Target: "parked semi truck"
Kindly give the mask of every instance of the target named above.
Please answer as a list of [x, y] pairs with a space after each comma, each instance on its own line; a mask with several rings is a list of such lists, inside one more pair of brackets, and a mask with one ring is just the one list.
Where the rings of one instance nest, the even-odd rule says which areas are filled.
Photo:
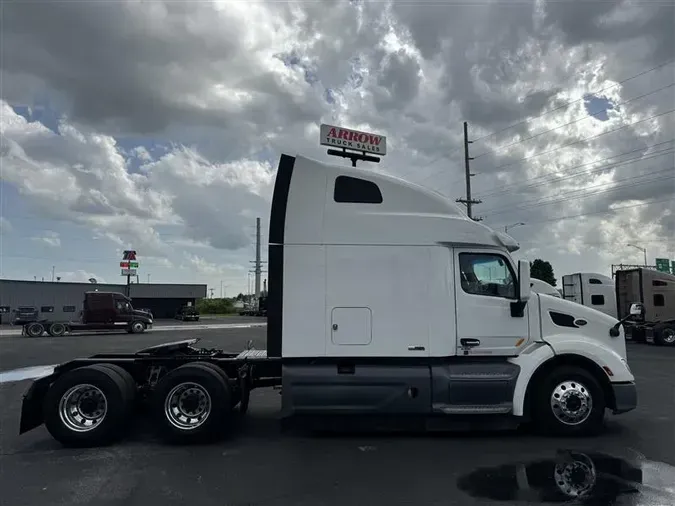
[[268, 246], [267, 349], [232, 352], [196, 347], [197, 338], [159, 345], [129, 354], [101, 354], [60, 364], [50, 375], [34, 380], [23, 400], [19, 432], [24, 433], [44, 423], [52, 436], [67, 446], [96, 446], [119, 439], [130, 425], [138, 399], [146, 403], [158, 434], [169, 441], [194, 442], [222, 435], [236, 410], [247, 411], [251, 389], [281, 386], [281, 417], [285, 424], [322, 428], [331, 427], [423, 428], [429, 430], [500, 427], [514, 427], [526, 420], [550, 434], [573, 435], [599, 432], [606, 410], [622, 414], [637, 406], [636, 386], [627, 362], [623, 327], [615, 318], [571, 302], [531, 291], [528, 261], [515, 262], [510, 255], [519, 248], [513, 238], [468, 218], [455, 203], [428, 189], [388, 175], [357, 168], [330, 165], [301, 156], [281, 155], [272, 198]]
[[638, 268], [640, 269], [623, 270], [615, 272], [617, 309], [619, 318], [623, 318], [629, 315], [631, 306], [638, 302], [640, 309], [640, 314], [625, 323], [628, 327], [627, 332], [631, 335], [633, 340], [640, 342], [651, 341], [656, 345], [669, 346], [675, 346], [675, 275], [657, 271], [652, 269]]
[[264, 295], [259, 297], [254, 305], [245, 305], [239, 312], [239, 316], [258, 316], [262, 317], [267, 316], [267, 297], [268, 296]]
[[583, 273], [581, 272], [562, 276], [563, 292], [563, 298], [592, 308], [607, 314], [613, 317], [617, 317], [617, 302], [615, 292], [615, 284], [611, 277], [595, 273]]
[[38, 337], [46, 333], [53, 337], [59, 337], [67, 333], [99, 331], [125, 330], [130, 333], [141, 333], [152, 326], [153, 322], [152, 315], [147, 312], [134, 309], [129, 298], [121, 293], [90, 291], [85, 294], [80, 321], [74, 322], [51, 321], [44, 319], [26, 323], [22, 330], [23, 335], [30, 337]]

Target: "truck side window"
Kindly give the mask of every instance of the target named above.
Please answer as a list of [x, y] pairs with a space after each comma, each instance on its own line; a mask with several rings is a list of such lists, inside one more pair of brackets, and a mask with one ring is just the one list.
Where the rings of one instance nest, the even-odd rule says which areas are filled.
[[653, 298], [654, 306], [663, 307], [665, 304], [665, 298], [663, 294], [654, 294]]
[[602, 284], [602, 283], [599, 279], [595, 278], [590, 278], [589, 280], [589, 284]]
[[346, 176], [338, 176], [335, 181], [334, 192], [334, 201], [338, 203], [354, 203], [381, 204], [383, 200], [382, 194], [378, 186], [373, 182], [357, 178]]
[[72, 312], [74, 313], [76, 309], [75, 306], [63, 306], [63, 312]]
[[496, 254], [470, 253], [460, 253], [459, 258], [462, 289], [468, 294], [516, 299], [516, 288], [515, 275], [505, 257]]
[[52, 306], [42, 306], [40, 310], [40, 312], [45, 313], [50, 313], [54, 312], [54, 307]]
[[594, 305], [604, 305], [605, 303], [604, 295], [592, 295], [591, 298], [591, 304]]

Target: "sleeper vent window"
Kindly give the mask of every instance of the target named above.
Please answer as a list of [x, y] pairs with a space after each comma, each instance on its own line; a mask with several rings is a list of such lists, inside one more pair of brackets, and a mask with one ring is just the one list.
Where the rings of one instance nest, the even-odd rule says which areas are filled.
[[338, 203], [353, 203], [376, 204], [381, 204], [383, 200], [382, 194], [378, 186], [373, 182], [347, 176], [338, 176], [335, 181], [334, 192], [334, 201]]
[[591, 298], [591, 304], [594, 305], [604, 305], [605, 303], [604, 295], [592, 295]]
[[667, 282], [660, 280], [653, 280], [652, 282], [652, 286], [660, 286], [664, 287], [667, 286]]
[[589, 280], [589, 284], [602, 284], [601, 280], [600, 280], [596, 278], [590, 278]]

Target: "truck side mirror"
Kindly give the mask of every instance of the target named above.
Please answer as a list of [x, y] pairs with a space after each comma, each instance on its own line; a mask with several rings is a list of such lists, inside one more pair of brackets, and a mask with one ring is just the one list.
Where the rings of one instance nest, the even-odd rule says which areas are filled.
[[530, 266], [528, 261], [522, 260], [518, 262], [518, 282], [519, 290], [518, 297], [519, 301], [524, 302], [528, 301], [531, 295], [531, 289]]
[[511, 316], [520, 318], [524, 317], [524, 310], [531, 295], [531, 290], [530, 267], [529, 262], [525, 261], [519, 261], [518, 266], [518, 300], [510, 303]]
[[642, 304], [636, 303], [631, 303], [629, 312], [631, 316], [641, 316], [642, 314], [643, 308]]

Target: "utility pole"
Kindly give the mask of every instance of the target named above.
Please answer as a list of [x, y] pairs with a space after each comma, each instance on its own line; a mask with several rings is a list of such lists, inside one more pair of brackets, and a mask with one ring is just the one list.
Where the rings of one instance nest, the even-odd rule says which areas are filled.
[[260, 295], [261, 273], [261, 220], [258, 216], [256, 219], [256, 247], [255, 270], [255, 298], [257, 299]]
[[472, 208], [473, 204], [479, 204], [483, 201], [472, 199], [471, 193], [471, 177], [475, 175], [470, 172], [470, 161], [474, 159], [469, 154], [469, 145], [474, 141], [469, 141], [468, 136], [468, 122], [463, 122], [464, 140], [465, 175], [466, 181], [466, 197], [463, 199], [457, 199], [456, 202], [464, 203], [467, 207], [467, 216], [475, 221], [481, 221], [483, 218], [474, 218], [473, 215]]
[[54, 282], [55, 274], [55, 266], [52, 266], [52, 274], [51, 281]]

